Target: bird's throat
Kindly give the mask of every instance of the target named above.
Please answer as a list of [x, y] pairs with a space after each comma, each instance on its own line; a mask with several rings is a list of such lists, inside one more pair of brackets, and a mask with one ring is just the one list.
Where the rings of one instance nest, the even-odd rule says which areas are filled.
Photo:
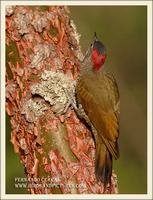
[[93, 70], [95, 71], [99, 71], [99, 70], [103, 65], [106, 59], [106, 54], [99, 54], [97, 50], [95, 48], [92, 52], [92, 56], [91, 59], [92, 57], [92, 62]]

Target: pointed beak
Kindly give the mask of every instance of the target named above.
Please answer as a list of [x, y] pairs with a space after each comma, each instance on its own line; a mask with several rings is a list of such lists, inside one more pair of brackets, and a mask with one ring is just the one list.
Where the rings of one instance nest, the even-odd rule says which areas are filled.
[[94, 42], [98, 41], [97, 35], [95, 31], [94, 36]]

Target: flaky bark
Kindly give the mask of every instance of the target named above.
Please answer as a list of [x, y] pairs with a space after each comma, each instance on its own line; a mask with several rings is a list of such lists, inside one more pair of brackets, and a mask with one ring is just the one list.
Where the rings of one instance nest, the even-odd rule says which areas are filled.
[[112, 184], [105, 192], [102, 183], [96, 181], [94, 169], [95, 145], [90, 131], [79, 120], [71, 107], [67, 93], [68, 91], [75, 99], [75, 81], [78, 74], [79, 60], [82, 56], [79, 45], [79, 38], [73, 22], [69, 17], [69, 11], [67, 7], [59, 6], [35, 6], [31, 7], [27, 6], [11, 6], [6, 8], [6, 112], [10, 116], [12, 129], [11, 136], [11, 141], [14, 146], [14, 151], [20, 155], [20, 159], [24, 165], [28, 181], [27, 187], [31, 193], [35, 194], [64, 193], [76, 194], [89, 193], [117, 193], [116, 176], [113, 172], [112, 180]]

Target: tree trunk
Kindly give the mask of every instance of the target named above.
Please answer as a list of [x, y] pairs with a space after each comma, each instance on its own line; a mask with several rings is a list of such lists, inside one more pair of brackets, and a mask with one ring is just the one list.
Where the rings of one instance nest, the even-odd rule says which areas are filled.
[[10, 116], [12, 129], [11, 136], [11, 141], [14, 146], [14, 151], [19, 154], [21, 162], [23, 163], [27, 177], [27, 188], [31, 194], [48, 194], [52, 193], [77, 194], [87, 194], [92, 193], [96, 194], [111, 193], [117, 193], [116, 175], [113, 172], [112, 179], [112, 185], [105, 190], [102, 183], [96, 181], [94, 170], [95, 149], [95, 145], [91, 134], [84, 124], [80, 122], [70, 105], [69, 99], [67, 93], [70, 93], [75, 99], [75, 87], [76, 79], [80, 65], [79, 61], [82, 57], [79, 44], [79, 37], [73, 22], [69, 17], [69, 11], [67, 7], [61, 6], [10, 6], [6, 8], [6, 112]]

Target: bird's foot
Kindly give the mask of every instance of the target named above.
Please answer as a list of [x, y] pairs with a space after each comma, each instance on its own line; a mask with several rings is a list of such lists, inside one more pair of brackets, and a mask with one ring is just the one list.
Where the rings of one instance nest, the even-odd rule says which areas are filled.
[[69, 98], [69, 103], [72, 107], [76, 113], [79, 119], [84, 119], [89, 126], [93, 126], [92, 125], [90, 121], [83, 108], [81, 104], [80, 103], [77, 108], [77, 105], [75, 98], [66, 90], [65, 91], [65, 92], [67, 96], [68, 100]]
[[64, 89], [64, 91], [66, 95], [69, 102], [70, 103], [68, 104], [72, 106], [74, 110], [75, 110], [79, 109], [77, 107], [75, 98], [73, 96], [68, 90]]

